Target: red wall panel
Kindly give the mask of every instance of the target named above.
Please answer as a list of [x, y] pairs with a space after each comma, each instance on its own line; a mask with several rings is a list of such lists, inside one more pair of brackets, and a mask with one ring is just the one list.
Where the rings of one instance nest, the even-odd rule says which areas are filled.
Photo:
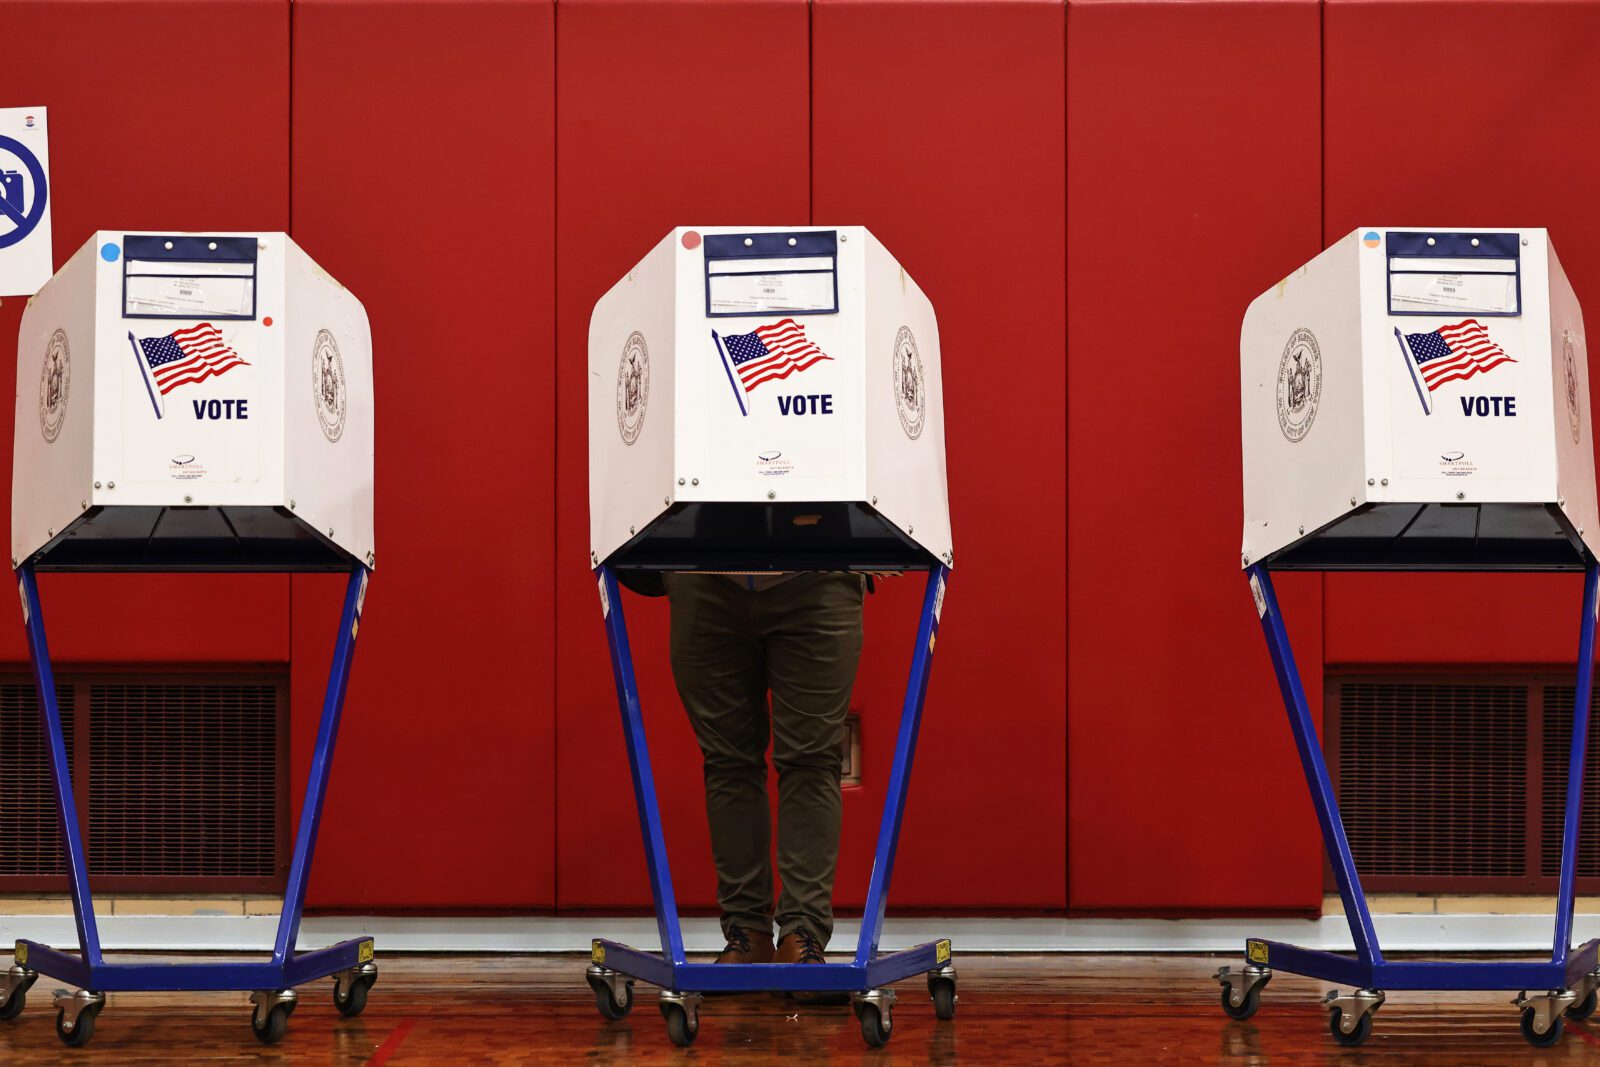
[[[588, 572], [587, 439], [587, 330], [593, 303], [675, 225], [806, 223], [809, 214], [808, 30], [806, 0], [655, 0], [563, 0], [558, 10], [557, 283], [557, 610], [562, 623], [557, 636], [558, 858], [560, 904], [569, 908], [649, 906], [650, 898], [594, 577]], [[665, 601], [624, 596], [679, 900], [686, 908], [714, 906], [715, 887], [705, 823], [699, 752], [672, 684], [668, 665]], [[759, 166], [743, 161], [752, 141], [762, 148]]]
[[[1065, 906], [1065, 574], [1060, 564], [1065, 528], [1065, 312], [1064, 7], [1053, 0], [964, 4], [870, 0], [818, 0], [813, 10], [813, 222], [866, 224], [929, 295], [939, 318], [947, 426], [948, 473], [956, 563], [946, 604], [891, 898], [898, 907], [1061, 909]], [[894, 743], [923, 583], [918, 576], [883, 583], [868, 604], [868, 640], [855, 697], [863, 722], [864, 785], [849, 810], [837, 899], [861, 904]]]
[[[49, 110], [54, 261], [58, 267], [99, 228], [285, 229], [288, 222], [288, 149], [289, 9], [287, 0], [223, 0], [201, 5], [173, 0], [115, 0], [103, 3], [3, 0], [0, 4], [0, 35], [8, 42], [0, 72], [0, 94], [9, 106], [44, 104]], [[84, 575], [43, 577], [40, 587], [54, 655], [60, 661], [285, 660], [288, 654], [288, 578], [281, 577]], [[15, 382], [16, 343], [24, 299], [7, 297], [0, 308], [0, 380]], [[13, 408], [0, 406], [0, 505], [9, 513]], [[0, 626], [0, 660], [26, 662], [26, 646], [21, 626]], [[150, 55], [227, 55], [227, 63], [149, 63]], [[170, 144], [177, 119], [195, 149], [175, 159]], [[184, 635], [180, 646], [173, 643], [174, 626]]]
[[[550, 0], [299, 0], [294, 21], [294, 237], [363, 301], [372, 322], [377, 411], [377, 566], [367, 604], [312, 888], [314, 905], [369, 908], [549, 907], [554, 904], [553, 543], [553, 6]], [[293, 688], [296, 805], [317, 723], [340, 604], [341, 578], [299, 575], [293, 582]]]
[[[1069, 904], [1075, 909], [1146, 910], [1316, 909], [1321, 899], [1320, 841], [1255, 614], [1238, 566], [1241, 526], [1238, 331], [1248, 301], [1319, 250], [1319, 8], [1313, 0], [1204, 4], [1077, 1], [1068, 6], [1068, 289]], [[1316, 713], [1320, 713], [1320, 578], [1294, 575], [1277, 583]]]
[[[1591, 322], [1600, 314], [1600, 208], [1587, 177], [1600, 168], [1600, 143], [1588, 134], [1600, 119], [1600, 65], [1593, 61], [1600, 38], [1600, 2], [1545, 3], [1438, 0], [1375, 3], [1328, 0], [1325, 11], [1325, 244], [1361, 225], [1545, 226]], [[1327, 582], [1328, 662], [1560, 662], [1575, 659], [1581, 580], [1575, 576], [1457, 575], [1443, 576], [1329, 575]], [[1455, 79], [1439, 113], [1424, 118], [1394, 102], [1417, 91], [1413, 73], [1392, 59], [1420, 41], [1457, 70], [1482, 70], [1485, 76]], [[1448, 133], [1461, 136], [1486, 155], [1481, 164], [1446, 161], [1441, 142]]]

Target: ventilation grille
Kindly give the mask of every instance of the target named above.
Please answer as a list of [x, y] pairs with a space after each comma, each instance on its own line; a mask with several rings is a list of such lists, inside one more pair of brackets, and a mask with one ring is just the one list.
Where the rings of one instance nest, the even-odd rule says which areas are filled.
[[195, 878], [270, 877], [275, 873], [277, 836], [277, 689], [271, 684], [89, 684], [91, 818], [91, 867], [97, 875]]
[[1338, 793], [1357, 868], [1371, 877], [1503, 877], [1522, 874], [1527, 865], [1527, 753], [1528, 687], [1524, 685], [1390, 681], [1346, 681], [1339, 683]]
[[[0, 683], [0, 875], [43, 876], [63, 874], [66, 868], [48, 756], [33, 681]], [[58, 707], [63, 721], [69, 765], [73, 755], [73, 688], [57, 684]]]
[[[1544, 691], [1543, 768], [1543, 809], [1541, 847], [1541, 874], [1552, 878], [1559, 877], [1567, 791], [1568, 764], [1576, 689], [1569, 686], [1547, 686]], [[1583, 814], [1578, 852], [1578, 876], [1591, 878], [1600, 877], [1600, 689], [1592, 695], [1585, 781]]]

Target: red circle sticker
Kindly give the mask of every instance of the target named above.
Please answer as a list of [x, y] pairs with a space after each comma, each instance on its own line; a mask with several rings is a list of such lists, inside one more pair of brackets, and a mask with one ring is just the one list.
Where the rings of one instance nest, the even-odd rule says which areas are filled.
[[270, 327], [273, 323], [273, 319], [269, 316], [263, 318], [263, 326]]
[[701, 243], [701, 236], [698, 232], [690, 230], [684, 233], [682, 237], [682, 243], [685, 248], [691, 250], [699, 247]]

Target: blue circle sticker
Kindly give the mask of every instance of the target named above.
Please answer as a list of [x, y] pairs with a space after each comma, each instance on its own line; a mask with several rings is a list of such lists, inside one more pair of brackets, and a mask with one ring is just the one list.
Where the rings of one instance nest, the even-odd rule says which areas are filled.
[[0, 249], [17, 244], [31, 234], [43, 217], [48, 200], [48, 185], [43, 167], [32, 151], [21, 142], [7, 136], [0, 136], [0, 154], [7, 153], [16, 157], [29, 176], [32, 187], [32, 204], [26, 204], [19, 171], [6, 168], [4, 157], [0, 155], [0, 222], [8, 220], [14, 225], [10, 232], [0, 233]]
[[1375, 231], [1368, 231], [1363, 236], [1363, 242], [1367, 248], [1375, 248], [1379, 246], [1380, 242], [1380, 235]]
[[114, 263], [119, 259], [120, 253], [120, 247], [115, 243], [107, 243], [100, 248], [100, 254], [103, 260], [109, 263]]

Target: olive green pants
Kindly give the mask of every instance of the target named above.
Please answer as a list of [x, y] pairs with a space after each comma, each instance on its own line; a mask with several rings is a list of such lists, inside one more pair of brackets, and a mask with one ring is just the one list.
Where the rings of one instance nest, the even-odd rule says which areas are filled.
[[772, 832], [767, 783], [768, 740], [778, 778], [777, 868], [782, 888], [775, 915], [780, 938], [803, 926], [826, 945], [833, 929], [832, 894], [841, 828], [841, 743], [861, 648], [864, 580], [855, 574], [801, 573], [766, 589], [751, 589], [742, 579], [685, 573], [666, 576], [671, 609], [671, 661], [676, 683], [703, 753], [707, 811], [724, 933], [735, 925], [760, 934], [773, 928]]

